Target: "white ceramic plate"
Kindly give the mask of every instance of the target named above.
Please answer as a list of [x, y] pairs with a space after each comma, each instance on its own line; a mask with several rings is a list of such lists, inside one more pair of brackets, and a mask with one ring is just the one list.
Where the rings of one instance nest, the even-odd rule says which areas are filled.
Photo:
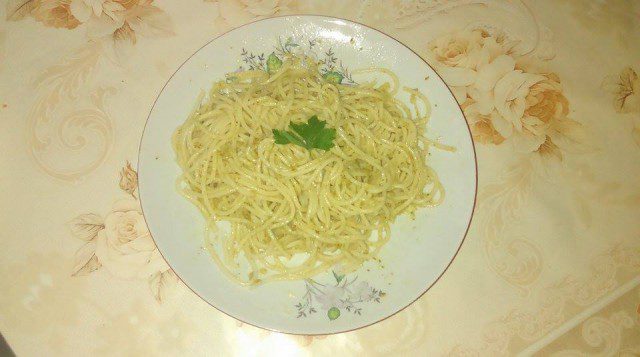
[[[403, 309], [423, 294], [440, 278], [455, 256], [466, 234], [474, 207], [477, 180], [474, 147], [468, 127], [461, 111], [450, 91], [436, 73], [417, 55], [398, 41], [378, 31], [359, 24], [340, 19], [318, 16], [287, 16], [258, 21], [233, 30], [211, 41], [195, 53], [180, 67], [163, 88], [150, 113], [142, 139], [138, 163], [140, 196], [145, 217], [151, 233], [161, 253], [182, 281], [208, 303], [227, 314], [249, 324], [281, 332], [300, 334], [327, 334], [348, 331], [369, 325], [384, 319]], [[454, 153], [434, 150], [428, 162], [439, 175], [446, 189], [446, 198], [443, 204], [434, 208], [419, 209], [415, 221], [403, 216], [392, 226], [392, 237], [381, 253], [382, 264], [373, 262], [365, 264], [360, 270], [344, 277], [328, 272], [315, 278], [318, 283], [307, 281], [276, 282], [253, 288], [242, 287], [227, 279], [203, 249], [204, 221], [197, 209], [175, 191], [174, 182], [180, 171], [175, 161], [170, 142], [172, 132], [185, 120], [201, 90], [208, 90], [213, 82], [242, 67], [263, 67], [265, 59], [271, 52], [281, 55], [282, 51], [302, 52], [327, 61], [327, 69], [343, 73], [347, 81], [349, 70], [374, 66], [392, 69], [399, 77], [402, 85], [418, 89], [428, 96], [433, 107], [428, 136], [458, 148]]]

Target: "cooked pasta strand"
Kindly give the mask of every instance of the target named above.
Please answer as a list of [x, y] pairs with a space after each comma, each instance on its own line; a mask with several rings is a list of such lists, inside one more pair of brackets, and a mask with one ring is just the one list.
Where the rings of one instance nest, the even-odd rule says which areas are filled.
[[[409, 90], [415, 114], [395, 97], [400, 82], [393, 72], [384, 69], [384, 74], [392, 78], [393, 88], [385, 84], [340, 85], [325, 80], [318, 70], [318, 64], [306, 58], [287, 58], [279, 71], [270, 75], [259, 70], [236, 73], [213, 85], [207, 97], [174, 133], [172, 142], [182, 174], [177, 181], [178, 190], [199, 208], [206, 220], [208, 229], [214, 232], [217, 222], [230, 222], [231, 232], [226, 236], [216, 234], [208, 237], [205, 245], [215, 261], [228, 276], [245, 285], [254, 285], [270, 281], [309, 278], [340, 263], [345, 271], [355, 270], [365, 261], [373, 258], [390, 237], [390, 225], [398, 215], [407, 213], [413, 215], [418, 208], [440, 204], [444, 198], [444, 190], [436, 174], [426, 163], [429, 147], [439, 145], [423, 136], [430, 114], [428, 99], [416, 90]], [[337, 132], [334, 147], [328, 151], [307, 149], [299, 146], [275, 144], [272, 129], [286, 130], [290, 123], [302, 123], [315, 114]], [[418, 109], [416, 98], [424, 104]]]

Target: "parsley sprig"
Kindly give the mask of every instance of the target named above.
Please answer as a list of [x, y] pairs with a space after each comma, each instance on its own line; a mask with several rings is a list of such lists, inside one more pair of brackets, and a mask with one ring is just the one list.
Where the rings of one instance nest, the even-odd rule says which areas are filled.
[[334, 146], [333, 142], [336, 136], [336, 130], [332, 128], [325, 128], [327, 121], [320, 121], [315, 114], [308, 119], [307, 123], [290, 123], [289, 126], [292, 130], [282, 130], [274, 129], [272, 130], [276, 144], [292, 144], [300, 146], [310, 150], [314, 149], [329, 150]]

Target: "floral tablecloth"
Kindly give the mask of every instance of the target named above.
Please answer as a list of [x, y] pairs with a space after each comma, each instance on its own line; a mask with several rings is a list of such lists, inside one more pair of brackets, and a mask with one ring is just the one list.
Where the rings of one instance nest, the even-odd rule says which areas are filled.
[[[0, 264], [0, 330], [18, 355], [312, 355], [511, 355], [640, 354], [640, 37], [640, 1], [622, 0], [427, 0], [423, 1], [151, 0], [7, 0], [0, 9]], [[140, 211], [135, 164], [140, 136], [152, 103], [171, 74], [190, 54], [224, 31], [259, 18], [284, 14], [325, 14], [354, 20], [381, 30], [401, 40], [432, 64], [453, 90], [466, 115], [476, 141], [479, 170], [479, 196], [474, 221], [460, 253], [442, 279], [428, 293], [404, 311], [376, 325], [345, 334], [326, 336], [289, 336], [245, 325], [215, 310], [188, 290], [162, 260], [147, 230]]]

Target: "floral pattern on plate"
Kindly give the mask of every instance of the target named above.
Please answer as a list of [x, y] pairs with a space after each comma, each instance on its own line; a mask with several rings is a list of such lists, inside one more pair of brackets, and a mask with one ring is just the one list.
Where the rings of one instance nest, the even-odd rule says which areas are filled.
[[273, 50], [270, 54], [250, 52], [243, 48], [241, 54], [242, 65], [238, 69], [238, 71], [251, 70], [263, 70], [269, 72], [276, 70], [282, 65], [282, 60], [288, 55], [304, 55], [316, 59], [320, 64], [319, 69], [324, 78], [332, 82], [342, 84], [358, 84], [353, 78], [351, 72], [336, 55], [331, 47], [325, 50], [321, 49], [321, 40], [317, 39], [302, 40], [291, 37], [284, 39], [278, 36], [277, 43], [274, 45]]
[[294, 306], [297, 308], [297, 318], [305, 317], [318, 312], [316, 303], [324, 310], [329, 320], [334, 320], [340, 317], [343, 310], [360, 316], [362, 312], [362, 304], [372, 302], [380, 303], [382, 298], [387, 294], [381, 290], [374, 288], [366, 281], [358, 281], [358, 275], [350, 279], [343, 274], [339, 274], [334, 270], [332, 272], [334, 281], [324, 284], [312, 279], [305, 280], [305, 287], [306, 291], [299, 303]]

